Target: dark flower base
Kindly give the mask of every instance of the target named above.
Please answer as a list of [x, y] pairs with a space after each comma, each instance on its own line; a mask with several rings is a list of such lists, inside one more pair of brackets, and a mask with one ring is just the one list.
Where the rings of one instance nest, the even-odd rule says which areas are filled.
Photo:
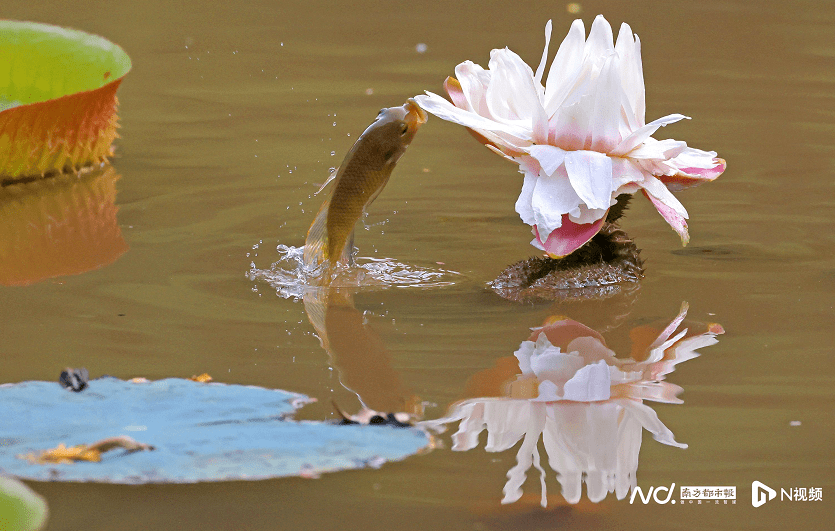
[[519, 262], [505, 269], [491, 284], [492, 289], [502, 297], [515, 301], [523, 301], [539, 299], [551, 300], [603, 298], [622, 292], [625, 288], [623, 283], [632, 283], [631, 290], [643, 276], [643, 263], [639, 256], [640, 251], [628, 235], [614, 223], [621, 217], [628, 203], [629, 196], [619, 196], [617, 205], [613, 206], [602, 229], [585, 245], [570, 255], [560, 259], [545, 257], [533, 257]]

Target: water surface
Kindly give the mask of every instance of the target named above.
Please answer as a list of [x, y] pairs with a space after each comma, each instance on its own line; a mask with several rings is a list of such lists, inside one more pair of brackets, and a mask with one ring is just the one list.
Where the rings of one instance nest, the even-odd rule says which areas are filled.
[[[835, 6], [822, 2], [582, 2], [586, 26], [600, 12], [616, 27], [626, 20], [642, 40], [649, 120], [677, 111], [694, 118], [665, 128], [662, 133], [724, 156], [729, 168], [717, 182], [679, 194], [690, 215], [691, 243], [686, 249], [647, 201], [636, 198], [622, 225], [643, 250], [648, 272], [638, 291], [602, 302], [521, 305], [502, 300], [485, 287], [506, 265], [533, 254], [529, 231], [512, 209], [522, 181], [515, 169], [472, 140], [460, 127], [432, 118], [420, 131], [356, 236], [361, 255], [461, 273], [453, 285], [355, 292], [349, 306], [364, 318], [385, 355], [379, 366], [346, 365], [323, 349], [301, 301], [282, 298], [268, 282], [246, 277], [252, 266], [266, 271], [279, 257], [277, 245], [299, 246], [322, 198], [312, 195], [380, 108], [399, 104], [426, 89], [437, 92], [456, 64], [467, 59], [486, 65], [490, 48], [508, 46], [534, 65], [539, 62], [546, 19], [554, 19], [555, 39], [561, 39], [573, 18], [560, 3], [480, 3], [478, 7], [439, 2], [265, 2], [208, 4], [199, 2], [38, 3], [6, 1], [2, 16], [71, 26], [105, 36], [123, 46], [135, 64], [119, 92], [122, 126], [115, 150], [117, 226], [129, 250], [105, 268], [0, 290], [0, 382], [56, 379], [64, 366], [86, 366], [92, 375], [182, 377], [207, 372], [220, 381], [285, 389], [319, 398], [301, 417], [332, 418], [331, 398], [347, 409], [359, 408], [358, 396], [340, 381], [340, 369], [372, 388], [379, 379], [397, 377], [399, 393], [425, 403], [426, 418], [440, 418], [450, 404], [465, 397], [468, 379], [512, 354], [549, 316], [564, 315], [604, 335], [611, 349], [627, 355], [631, 328], [672, 319], [685, 300], [692, 320], [721, 323], [726, 333], [698, 359], [681, 366], [669, 379], [684, 389], [684, 404], [653, 406], [686, 450], [659, 444], [645, 433], [638, 472], [638, 485], [736, 485], [737, 505], [629, 505], [610, 494], [601, 504], [561, 502], [554, 472], [549, 472], [549, 506], [539, 508], [539, 475], [531, 472], [521, 501], [501, 506], [502, 489], [517, 452], [452, 451], [448, 433], [444, 448], [377, 469], [338, 473], [320, 478], [171, 486], [34, 483], [51, 505], [50, 530], [233, 529], [649, 529], [825, 528], [835, 495], [832, 418], [835, 365], [832, 360], [835, 190], [834, 71]], [[823, 487], [822, 502], [773, 502], [754, 510], [749, 489], [754, 479], [776, 488]]]

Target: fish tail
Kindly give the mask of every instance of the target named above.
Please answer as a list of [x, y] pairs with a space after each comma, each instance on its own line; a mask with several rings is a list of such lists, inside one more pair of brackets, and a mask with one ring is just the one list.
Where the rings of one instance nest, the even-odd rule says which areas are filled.
[[327, 255], [328, 239], [327, 226], [327, 216], [330, 203], [330, 199], [328, 199], [321, 206], [314, 221], [308, 231], [305, 242], [303, 257], [304, 264], [306, 268], [311, 269], [318, 267], [329, 258]]

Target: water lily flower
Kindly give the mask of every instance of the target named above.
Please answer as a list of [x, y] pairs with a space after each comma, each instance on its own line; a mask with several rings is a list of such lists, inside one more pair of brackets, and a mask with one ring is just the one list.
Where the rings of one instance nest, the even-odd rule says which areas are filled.
[[455, 68], [456, 78], [447, 78], [444, 86], [452, 101], [431, 92], [415, 97], [420, 107], [441, 118], [467, 127], [479, 141], [500, 155], [518, 164], [525, 181], [515, 207], [523, 221], [532, 226], [533, 244], [555, 258], [567, 255], [588, 242], [602, 227], [608, 211], [619, 194], [633, 194], [641, 190], [681, 238], [684, 245], [688, 242], [687, 212], [672, 192], [716, 179], [725, 170], [726, 162], [710, 152], [688, 147], [684, 141], [655, 139], [651, 136], [661, 127], [689, 117], [673, 114], [645, 123], [645, 94], [639, 39], [624, 22], [615, 43], [610, 24], [600, 15], [594, 21], [587, 40], [582, 20], [575, 20], [557, 52], [545, 77], [552, 24], [547, 22], [545, 51], [535, 73], [518, 55], [506, 48], [492, 50], [487, 70], [467, 60]]

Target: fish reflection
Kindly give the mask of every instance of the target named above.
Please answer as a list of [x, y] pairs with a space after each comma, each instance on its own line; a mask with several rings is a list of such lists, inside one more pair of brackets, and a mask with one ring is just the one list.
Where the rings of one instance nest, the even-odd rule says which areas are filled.
[[379, 335], [374, 331], [363, 313], [354, 307], [352, 291], [332, 287], [323, 287], [309, 290], [304, 295], [304, 304], [307, 315], [332, 363], [338, 370], [342, 385], [356, 394], [365, 408], [378, 411], [416, 413], [420, 407], [419, 400], [404, 387], [397, 371], [392, 367], [391, 357]]
[[99, 268], [116, 261], [128, 248], [117, 222], [116, 189], [115, 183], [120, 177], [110, 164], [76, 174], [62, 174], [29, 182], [20, 182], [0, 186], [0, 285], [13, 286], [25, 286], [48, 278], [78, 274]]
[[448, 423], [460, 421], [458, 430], [453, 436], [453, 450], [462, 451], [476, 448], [480, 432], [487, 430], [486, 450], [491, 453], [507, 450], [522, 441], [516, 457], [517, 462], [508, 473], [502, 503], [511, 503], [520, 499], [527, 472], [533, 466], [540, 474], [542, 507], [546, 506], [546, 472], [542, 465], [539, 444], [541, 438], [551, 468], [556, 472], [565, 500], [573, 504], [580, 501], [584, 481], [589, 501], [600, 502], [612, 491], [621, 500], [638, 484], [636, 477], [643, 428], [662, 444], [684, 448], [644, 400], [668, 403], [682, 403], [677, 396], [683, 389], [664, 380], [677, 364], [698, 356], [697, 349], [717, 343], [716, 335], [724, 333], [720, 325], [697, 325], [679, 330], [688, 310], [685, 302], [676, 318], [659, 334], [641, 326], [632, 331], [633, 346], [629, 358], [617, 358], [600, 334], [578, 322], [559, 317], [534, 330], [529, 340], [523, 342], [512, 358], [500, 359], [494, 368], [474, 376], [468, 384], [467, 395], [479, 397], [455, 403], [445, 418], [423, 423], [426, 427], [439, 428]]

